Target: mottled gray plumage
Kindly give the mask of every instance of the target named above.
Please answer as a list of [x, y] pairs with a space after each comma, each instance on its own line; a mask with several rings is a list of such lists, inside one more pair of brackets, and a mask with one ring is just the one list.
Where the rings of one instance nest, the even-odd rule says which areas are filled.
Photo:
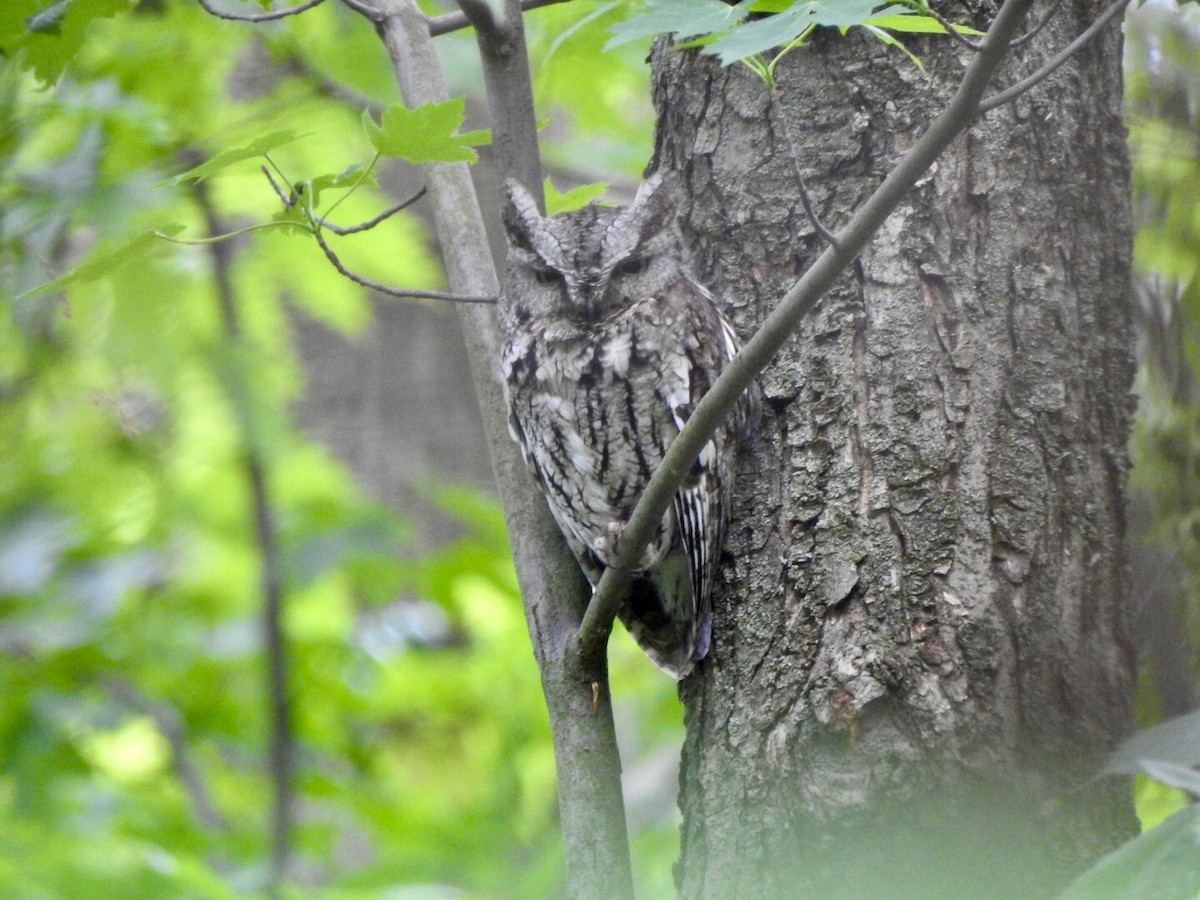
[[[509, 248], [499, 313], [503, 338], [502, 374], [510, 410], [510, 428], [546, 496], [551, 511], [593, 587], [611, 560], [612, 547], [648, 480], [698, 402], [741, 344], [711, 296], [691, 275], [670, 189], [657, 178], [645, 183], [629, 209], [595, 207], [547, 218], [540, 215], [532, 198], [520, 185], [509, 181], [503, 217]], [[683, 678], [709, 649], [711, 591], [728, 517], [738, 441], [758, 422], [759, 400], [756, 388], [744, 394], [729, 421], [706, 444], [637, 567], [637, 576], [618, 615], [652, 660], [675, 678]]]

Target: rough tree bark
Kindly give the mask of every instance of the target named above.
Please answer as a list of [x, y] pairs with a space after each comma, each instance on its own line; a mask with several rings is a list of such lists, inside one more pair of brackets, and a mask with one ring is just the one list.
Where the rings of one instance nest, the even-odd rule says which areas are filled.
[[[688, 732], [680, 784], [685, 833], [678, 875], [682, 896], [1045, 896], [1130, 830], [1133, 821], [1122, 784], [1086, 783], [1101, 752], [1129, 727], [1134, 663], [1123, 552], [1126, 445], [1131, 413], [1129, 172], [1120, 108], [1120, 37], [1113, 27], [1032, 92], [995, 110], [951, 146], [761, 378], [768, 410], [743, 466], [710, 662], [683, 686]], [[700, 272], [748, 334], [823, 247], [798, 197], [792, 145], [820, 216], [834, 229], [861, 203], [945, 103], [970, 52], [945, 38], [913, 42], [926, 74], [867, 37], [817, 37], [780, 66], [775, 97], [745, 68], [722, 69], [707, 55], [657, 49], [653, 58], [659, 126], [656, 165], [683, 172], [694, 203], [685, 225], [697, 244]], [[1069, 3], [1006, 64], [997, 88], [1028, 74], [1096, 18], [1099, 3]], [[995, 9], [975, 7], [974, 22], [987, 22]]]

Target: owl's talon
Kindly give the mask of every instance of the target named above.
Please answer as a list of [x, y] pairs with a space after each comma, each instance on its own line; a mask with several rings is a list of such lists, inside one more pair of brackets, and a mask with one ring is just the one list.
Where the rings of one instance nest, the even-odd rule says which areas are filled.
[[[593, 540], [592, 549], [602, 560], [616, 558], [618, 543], [628, 523], [622, 519], [608, 523], [605, 534]], [[656, 565], [664, 558], [669, 542], [655, 541], [647, 544], [639, 560], [635, 565], [626, 568], [633, 573], [642, 572]], [[616, 569], [620, 567], [608, 566]]]

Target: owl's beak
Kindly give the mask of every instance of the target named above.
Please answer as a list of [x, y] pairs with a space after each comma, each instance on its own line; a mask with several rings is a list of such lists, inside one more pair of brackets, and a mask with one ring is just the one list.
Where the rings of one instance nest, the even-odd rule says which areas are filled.
[[598, 315], [603, 305], [603, 300], [608, 288], [608, 278], [602, 275], [595, 278], [578, 281], [574, 287], [575, 299], [578, 306], [587, 317], [593, 318]]

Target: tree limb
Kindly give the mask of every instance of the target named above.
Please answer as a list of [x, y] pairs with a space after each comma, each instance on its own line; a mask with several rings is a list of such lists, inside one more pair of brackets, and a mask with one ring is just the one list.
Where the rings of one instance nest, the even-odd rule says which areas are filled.
[[[571, 667], [567, 643], [580, 622], [587, 603], [588, 587], [507, 431], [507, 411], [494, 366], [500, 352], [493, 310], [480, 306], [460, 306], [459, 312], [501, 499], [550, 720], [554, 747], [569, 896], [583, 898], [632, 897], [632, 882], [620, 779], [620, 764], [606, 679], [596, 690]], [[496, 293], [498, 286], [470, 174], [464, 163], [425, 167], [434, 219], [452, 289], [466, 293]], [[375, 0], [380, 18], [378, 27], [406, 102], [411, 105], [444, 100], [447, 92], [426, 19], [412, 0]], [[528, 157], [530, 141], [535, 140], [531, 103], [526, 111], [503, 108], [491, 110], [496, 137], [511, 131], [511, 138], [495, 140], [494, 153], [501, 172], [536, 171], [536, 156]], [[513, 56], [497, 71], [513, 71], [526, 64], [519, 2], [506, 0], [505, 34], [484, 34], [480, 40], [504, 42], [488, 51], [491, 57]], [[507, 158], [512, 152], [525, 154], [519, 159]]]
[[423, 197], [428, 190], [423, 187], [413, 195], [374, 217], [357, 225], [341, 227], [329, 222], [323, 217], [313, 219], [315, 224], [320, 228], [327, 229], [340, 236], [345, 236], [370, 230], [395, 214], [403, 210]]
[[947, 34], [951, 36], [954, 40], [973, 52], [977, 52], [982, 48], [979, 44], [967, 38], [964, 34], [959, 31], [957, 27], [944, 17], [931, 6], [927, 5], [921, 10], [935, 19], [943, 28]]
[[798, 282], [784, 295], [777, 307], [733, 360], [697, 405], [689, 421], [668, 450], [630, 516], [616, 548], [616, 564], [604, 571], [580, 628], [577, 646], [585, 665], [602, 657], [617, 609], [629, 584], [628, 568], [636, 564], [688, 470], [715, 429], [724, 421], [745, 389], [765, 367], [826, 290], [862, 250], [870, 238], [944, 149], [978, 117], [980, 98], [1007, 51], [1009, 43], [1034, 0], [1005, 0], [946, 108], [885, 179]]
[[353, 282], [380, 293], [401, 298], [431, 299], [462, 303], [494, 304], [497, 299], [495, 295], [463, 295], [438, 291], [394, 288], [357, 274], [345, 267], [336, 254], [324, 239], [323, 234], [318, 230], [313, 232], [316, 241], [329, 261], [338, 272]]
[[382, 21], [383, 16], [381, 12], [374, 7], [368, 2], [363, 2], [363, 0], [341, 0], [343, 5], [360, 14], [377, 24]]

